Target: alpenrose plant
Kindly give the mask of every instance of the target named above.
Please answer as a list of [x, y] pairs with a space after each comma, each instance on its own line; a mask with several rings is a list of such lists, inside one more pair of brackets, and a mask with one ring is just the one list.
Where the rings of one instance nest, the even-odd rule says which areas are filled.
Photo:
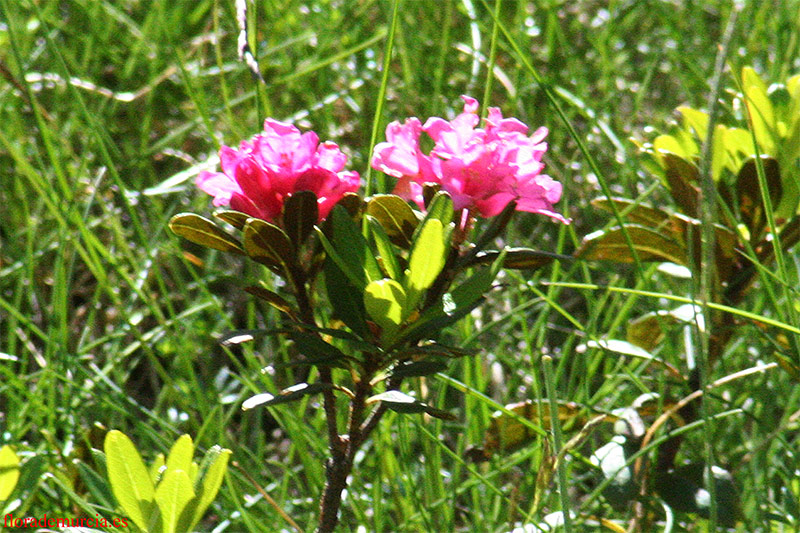
[[[561, 185], [542, 173], [547, 129], [541, 128], [529, 136], [527, 126], [515, 118], [503, 118], [499, 109], [490, 109], [484, 127], [479, 129], [478, 102], [464, 96], [464, 111], [452, 121], [434, 117], [423, 124], [415, 118], [389, 124], [384, 141], [373, 149], [372, 167], [398, 179], [394, 194], [358, 195], [359, 174], [344, 170], [346, 157], [333, 142], [320, 143], [313, 131], [302, 134], [292, 125], [268, 119], [261, 134], [241, 143], [238, 149], [223, 147], [220, 152], [221, 172], [202, 173], [196, 181], [200, 189], [214, 196], [214, 205], [231, 207], [214, 215], [237, 231], [233, 235], [209, 219], [188, 212], [174, 216], [169, 226], [177, 234], [197, 244], [246, 257], [261, 264], [286, 283], [252, 285], [245, 290], [279, 310], [284, 318], [281, 327], [263, 332], [291, 339], [300, 355], [291, 365], [318, 368], [316, 381], [298, 383], [278, 393], [259, 393], [244, 402], [243, 409], [276, 405], [314, 394], [322, 394], [330, 456], [326, 465], [326, 484], [320, 500], [319, 533], [335, 530], [343, 493], [357, 452], [388, 410], [451, 419], [455, 417], [401, 390], [409, 379], [446, 370], [448, 359], [469, 353], [438, 341], [440, 332], [483, 303], [500, 268], [536, 268], [551, 262], [553, 255], [526, 248], [487, 250], [502, 233], [515, 211], [538, 213], [566, 223], [553, 206], [561, 197]], [[420, 137], [424, 131], [435, 143], [429, 154], [421, 152]], [[480, 234], [474, 234], [475, 217], [492, 218]], [[342, 413], [336, 395], [347, 397], [349, 410]], [[227, 341], [250, 337], [231, 334]]]

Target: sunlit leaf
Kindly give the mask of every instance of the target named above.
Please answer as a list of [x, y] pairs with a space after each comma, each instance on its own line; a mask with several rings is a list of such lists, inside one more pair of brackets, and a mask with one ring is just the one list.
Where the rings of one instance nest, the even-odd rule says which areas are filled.
[[402, 276], [402, 272], [390, 240], [381, 224], [376, 218], [366, 213], [365, 218], [369, 226], [371, 236], [378, 253], [379, 264], [383, 270], [391, 279], [400, 280]]
[[396, 245], [406, 249], [410, 247], [412, 236], [419, 222], [413, 210], [405, 200], [395, 195], [376, 195], [368, 199], [365, 212], [377, 220], [385, 231], [391, 241]]
[[193, 531], [195, 526], [200, 520], [216, 496], [223, 480], [232, 451], [218, 446], [213, 446], [207, 452], [204, 458], [202, 472], [202, 482], [199, 488], [195, 482], [195, 490], [197, 490], [197, 496], [191, 511], [190, 519], [183, 519], [179, 525], [178, 531]]
[[191, 481], [187, 472], [183, 470], [172, 470], [168, 468], [161, 480], [155, 492], [155, 500], [160, 512], [161, 533], [176, 533], [180, 514], [195, 495]]
[[685, 127], [694, 134], [697, 139], [704, 141], [708, 131], [709, 118], [708, 113], [685, 106], [678, 106], [677, 111], [681, 113]]
[[182, 470], [185, 472], [190, 472], [194, 450], [194, 445], [190, 436], [185, 434], [175, 441], [171, 448], [166, 460], [166, 466], [167, 470]]
[[291, 304], [286, 300], [275, 292], [268, 289], [262, 285], [256, 285], [254, 286], [248, 286], [244, 288], [245, 291], [254, 296], [269, 303], [274, 308], [292, 317], [296, 316], [294, 310]]
[[126, 435], [119, 431], [113, 430], [106, 435], [104, 446], [109, 479], [114, 496], [130, 519], [141, 529], [148, 530], [155, 505], [154, 501], [155, 491], [150, 475], [134, 445]]
[[432, 285], [444, 266], [448, 249], [444, 241], [444, 228], [438, 219], [433, 218], [425, 221], [423, 226], [416, 237], [411, 251], [405, 286], [408, 290], [408, 310], [414, 309], [422, 293]]
[[238, 211], [228, 210], [214, 211], [214, 216], [219, 219], [224, 221], [242, 231], [246, 222], [250, 215]]
[[[688, 265], [685, 249], [680, 243], [663, 234], [648, 228], [631, 224], [626, 226], [627, 231], [638, 256], [641, 261], [665, 261], [683, 265]], [[576, 257], [586, 260], [605, 260], [626, 263], [634, 262], [634, 257], [621, 229], [618, 227], [607, 230], [601, 230], [587, 235], [579, 248], [575, 253]]]
[[374, 281], [367, 285], [364, 294], [364, 302], [366, 310], [374, 322], [378, 324], [388, 335], [392, 335], [399, 327], [404, 319], [406, 300], [406, 293], [402, 286], [396, 281], [388, 279]]
[[265, 265], [278, 268], [284, 275], [288, 276], [289, 270], [289, 265], [292, 261], [294, 256], [294, 250], [289, 238], [283, 230], [273, 224], [260, 219], [251, 217], [246, 222], [243, 234], [244, 249], [247, 255], [253, 259]]
[[670, 215], [665, 211], [642, 204], [629, 199], [616, 197], [609, 200], [603, 197], [595, 199], [591, 201], [591, 206], [613, 213], [611, 206], [612, 203], [627, 221], [654, 229], [661, 229], [668, 225]]
[[752, 126], [758, 143], [762, 153], [770, 155], [776, 155], [776, 128], [774, 110], [767, 93], [767, 86], [752, 67], [743, 67], [742, 72], [742, 84], [744, 92], [744, 101], [752, 122]]
[[20, 477], [20, 460], [10, 445], [5, 445], [0, 450], [0, 502], [6, 501], [13, 491]]
[[192, 213], [182, 213], [172, 217], [169, 223], [170, 229], [176, 234], [196, 244], [221, 251], [241, 254], [245, 253], [239, 241], [217, 226], [210, 220]]
[[299, 400], [305, 396], [315, 394], [332, 388], [332, 384], [318, 382], [313, 384], [301, 383], [289, 387], [274, 395], [269, 393], [261, 393], [253, 396], [243, 402], [242, 406], [242, 410], [248, 410], [257, 407], [265, 407], [272, 406]]
[[367, 404], [381, 402], [388, 408], [396, 412], [406, 414], [417, 414], [424, 413], [437, 418], [448, 420], [454, 420], [457, 418], [450, 413], [430, 406], [417, 400], [411, 396], [396, 390], [391, 390], [375, 395], [367, 399]]
[[447, 368], [447, 363], [435, 360], [424, 360], [412, 362], [402, 363], [397, 365], [391, 369], [390, 376], [397, 378], [402, 378], [426, 376], [441, 372]]

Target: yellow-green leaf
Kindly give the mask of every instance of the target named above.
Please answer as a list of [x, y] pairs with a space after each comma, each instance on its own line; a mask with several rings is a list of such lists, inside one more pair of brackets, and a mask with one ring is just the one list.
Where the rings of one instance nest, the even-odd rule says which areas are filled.
[[184, 434], [175, 442], [171, 448], [166, 460], [166, 464], [167, 472], [171, 470], [181, 470], [188, 473], [191, 467], [194, 450], [194, 446], [191, 438], [188, 434]]
[[176, 234], [196, 244], [225, 252], [230, 252], [240, 254], [245, 254], [242, 246], [237, 239], [227, 233], [210, 220], [192, 213], [183, 213], [173, 216], [169, 223], [170, 229]]
[[168, 468], [155, 492], [155, 500], [160, 512], [161, 524], [161, 533], [176, 533], [178, 521], [182, 512], [186, 506], [195, 496], [191, 481], [186, 471], [182, 470], [172, 470]]
[[218, 493], [220, 487], [227, 469], [227, 465], [232, 452], [228, 449], [224, 449], [218, 446], [214, 446], [208, 450], [204, 459], [204, 463], [209, 465], [204, 474], [202, 484], [197, 496], [196, 502], [192, 516], [192, 520], [187, 530], [191, 531], [201, 518]]
[[132, 441], [124, 434], [117, 430], [112, 430], [106, 436], [104, 446], [106, 457], [109, 480], [115, 497], [129, 518], [141, 529], [148, 530], [153, 509], [155, 492], [150, 475]]
[[5, 445], [0, 450], [0, 502], [6, 501], [14, 489], [20, 476], [20, 461], [17, 455], [9, 445]]
[[[640, 260], [645, 261], [666, 261], [686, 266], [688, 262], [686, 251], [682, 245], [671, 238], [648, 228], [632, 225], [626, 225], [626, 229]], [[579, 258], [589, 260], [606, 260], [627, 263], [635, 261], [621, 228], [617, 227], [606, 231], [601, 230], [586, 236], [575, 254]]]
[[432, 217], [426, 221], [414, 243], [409, 262], [406, 286], [409, 291], [410, 300], [407, 305], [410, 310], [414, 308], [422, 291], [430, 287], [444, 267], [446, 257], [446, 249], [444, 241], [444, 229], [441, 221]]
[[406, 293], [402, 286], [396, 281], [389, 279], [383, 279], [368, 283], [364, 293], [364, 301], [365, 307], [372, 320], [380, 326], [386, 334], [390, 335], [394, 333], [400, 325], [405, 317]]

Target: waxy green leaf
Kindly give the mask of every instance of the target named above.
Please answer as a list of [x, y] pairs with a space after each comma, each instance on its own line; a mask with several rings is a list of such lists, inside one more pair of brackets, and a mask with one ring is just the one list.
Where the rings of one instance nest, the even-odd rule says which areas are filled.
[[383, 275], [373, 253], [368, 246], [367, 242], [362, 234], [361, 230], [344, 208], [337, 205], [332, 211], [330, 230], [332, 234], [330, 241], [340, 258], [347, 266], [349, 271], [355, 274], [358, 279], [364, 281], [362, 287], [371, 281], [382, 279]]
[[248, 410], [257, 407], [266, 407], [294, 401], [300, 399], [305, 396], [318, 393], [332, 388], [331, 384], [321, 382], [312, 384], [304, 383], [299, 383], [283, 390], [275, 395], [268, 393], [261, 393], [251, 397], [242, 404], [242, 410]]
[[406, 414], [414, 414], [425, 413], [436, 418], [447, 420], [456, 420], [455, 416], [449, 412], [435, 408], [423, 403], [404, 393], [396, 390], [390, 390], [385, 392], [371, 397], [366, 400], [367, 404], [374, 403], [380, 401], [388, 408], [396, 412]]
[[228, 462], [232, 452], [219, 446], [213, 446], [206, 453], [200, 471], [202, 482], [199, 487], [197, 480], [194, 487], [198, 494], [188, 509], [192, 511], [190, 520], [183, 517], [187, 515], [185, 509], [177, 531], [192, 531], [216, 496], [226, 473]]
[[384, 335], [391, 336], [395, 333], [402, 323], [405, 317], [406, 293], [402, 286], [396, 281], [388, 279], [374, 281], [367, 285], [364, 294], [364, 302], [366, 310], [374, 322], [384, 330]]
[[293, 244], [296, 251], [301, 246], [312, 232], [314, 227], [317, 222], [319, 214], [317, 199], [316, 195], [310, 191], [300, 191], [293, 194], [284, 201], [282, 219], [286, 233]]
[[371, 236], [378, 253], [379, 264], [387, 275], [394, 280], [400, 280], [402, 276], [402, 272], [390, 240], [380, 222], [375, 218], [367, 214], [365, 218], [368, 224]]
[[347, 358], [347, 356], [336, 347], [326, 342], [317, 334], [294, 330], [289, 332], [288, 335], [294, 342], [299, 352], [308, 358], [322, 358], [330, 364]]
[[283, 230], [272, 224], [260, 219], [251, 217], [246, 222], [244, 228], [244, 250], [249, 257], [267, 266], [275, 268], [279, 272], [288, 277], [290, 272], [290, 266], [294, 256], [294, 249], [289, 238]]
[[407, 278], [407, 286], [417, 291], [422, 291], [430, 287], [441, 271], [445, 263], [447, 248], [444, 241], [444, 229], [441, 222], [436, 219], [429, 219], [424, 225], [414, 244], [409, 260], [409, 270]]
[[169, 224], [170, 229], [176, 234], [196, 244], [221, 251], [241, 254], [245, 253], [240, 242], [235, 238], [227, 233], [216, 225], [213, 221], [192, 213], [181, 213], [172, 217]]
[[166, 460], [166, 465], [167, 471], [174, 470], [181, 470], [185, 472], [190, 472], [194, 453], [194, 446], [191, 437], [185, 433], [172, 446]]
[[154, 501], [155, 491], [150, 475], [134, 445], [129, 438], [120, 431], [112, 430], [106, 435], [104, 449], [106, 456], [108, 475], [113, 494], [125, 512], [139, 528], [148, 531], [151, 526], [151, 520], [155, 505]]
[[214, 216], [219, 219], [224, 221], [240, 230], [243, 229], [246, 222], [250, 215], [238, 211], [228, 210], [222, 210], [214, 213]]
[[183, 470], [172, 470], [168, 468], [161, 480], [155, 492], [155, 500], [160, 512], [160, 533], [178, 533], [177, 527], [180, 516], [185, 507], [195, 496], [192, 483], [187, 472]]
[[254, 296], [269, 303], [274, 308], [288, 315], [293, 318], [295, 317], [295, 311], [291, 304], [281, 296], [261, 285], [254, 286], [249, 286], [244, 288], [245, 291]]
[[375, 195], [368, 200], [365, 213], [376, 219], [385, 231], [392, 243], [403, 248], [409, 249], [414, 231], [418, 225], [419, 221], [414, 211], [405, 200], [395, 195]]
[[445, 370], [448, 366], [446, 362], [435, 360], [424, 360], [422, 361], [417, 361], [401, 363], [392, 368], [390, 374], [394, 378], [401, 378], [418, 377], [432, 375]]
[[[688, 262], [685, 249], [682, 244], [652, 229], [631, 224], [626, 226], [628, 234], [641, 261], [666, 261], [686, 266]], [[617, 227], [607, 230], [601, 230], [586, 236], [579, 248], [575, 253], [576, 257], [586, 260], [606, 260], [625, 263], [632, 263], [634, 259], [627, 242], [621, 229]]]

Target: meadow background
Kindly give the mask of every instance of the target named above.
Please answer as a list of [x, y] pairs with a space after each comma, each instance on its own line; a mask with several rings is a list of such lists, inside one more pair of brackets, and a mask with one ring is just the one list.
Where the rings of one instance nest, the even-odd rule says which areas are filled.
[[[214, 166], [217, 149], [258, 133], [265, 116], [293, 122], [339, 144], [350, 157], [349, 167], [366, 175], [374, 130], [381, 141], [386, 123], [410, 116], [453, 116], [466, 93], [534, 127], [549, 127], [547, 173], [565, 185], [559, 209], [573, 220], [568, 227], [534, 215], [517, 216], [505, 239], [510, 244], [570, 255], [585, 235], [613, 224], [611, 216], [589, 204], [606, 187], [615, 194], [674, 211], [672, 200], [629, 139], [650, 140], [676, 118], [676, 106], [706, 107], [715, 58], [734, 5], [730, 2], [626, 1], [285, 1], [257, 0], [250, 6], [251, 42], [265, 83], [257, 82], [237, 55], [235, 10], [233, 1], [0, 0], [0, 445], [12, 444], [22, 459], [22, 478], [3, 511], [17, 515], [114, 516], [116, 506], [91, 448], [101, 448], [106, 429], [120, 429], [133, 438], [148, 461], [186, 432], [204, 449], [216, 444], [232, 449], [234, 463], [202, 526], [202, 531], [291, 531], [283, 512], [308, 531], [315, 523], [326, 449], [324, 420], [316, 398], [242, 413], [243, 399], [293, 384], [291, 370], [260, 371], [291, 357], [293, 346], [271, 339], [224, 349], [216, 340], [230, 330], [274, 326], [278, 313], [243, 293], [242, 287], [270, 276], [260, 266], [191, 245], [168, 232], [167, 221], [181, 211], [211, 214], [210, 198], [192, 185], [197, 172]], [[477, 350], [476, 355], [452, 361], [446, 372], [416, 385], [418, 395], [458, 416], [454, 422], [399, 415], [387, 417], [359, 458], [344, 505], [340, 531], [508, 531], [562, 508], [554, 480], [536, 479], [552, 450], [547, 437], [536, 433], [518, 449], [495, 451], [488, 461], [474, 463], [468, 450], [483, 446], [493, 411], [502, 405], [544, 397], [541, 355], [553, 356], [557, 397], [578, 407], [563, 422], [567, 440], [593, 415], [629, 406], [642, 393], [657, 392], [677, 400], [692, 391], [665, 371], [665, 363], [687, 373], [683, 328], [674, 328], [649, 360], [581, 346], [591, 339], [624, 339], [627, 324], [645, 313], [677, 307], [668, 297], [691, 295], [693, 282], [658, 271], [656, 266], [564, 260], [532, 272], [507, 271], [486, 305], [444, 334], [450, 343]], [[800, 387], [791, 372], [775, 367], [717, 387], [699, 424], [687, 431], [678, 463], [711, 459], [732, 473], [740, 500], [739, 531], [797, 531], [800, 518], [798, 418]], [[721, 83], [732, 90], [741, 67], [753, 66], [769, 84], [800, 72], [800, 1], [742, 1]], [[629, 521], [632, 509], [613, 510], [597, 489], [602, 477], [588, 457], [613, 436], [613, 423], [602, 423], [568, 455], [569, 506], [580, 515]], [[739, 305], [746, 312], [800, 326], [785, 309], [797, 306], [798, 256], [789, 252], [785, 270], [761, 277]], [[776, 335], [745, 321], [705, 383], [774, 360]], [[677, 513], [671, 530], [705, 531], [709, 524], [695, 515]], [[602, 290], [558, 286], [552, 282], [597, 284]], [[611, 529], [584, 524], [578, 530]]]

